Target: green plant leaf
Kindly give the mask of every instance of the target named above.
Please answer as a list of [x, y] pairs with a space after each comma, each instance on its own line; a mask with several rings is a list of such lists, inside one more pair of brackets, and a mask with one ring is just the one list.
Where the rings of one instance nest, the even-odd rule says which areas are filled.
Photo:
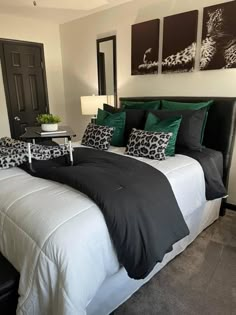
[[36, 121], [40, 124], [55, 124], [61, 122], [61, 120], [59, 116], [51, 114], [41, 114], [36, 117]]

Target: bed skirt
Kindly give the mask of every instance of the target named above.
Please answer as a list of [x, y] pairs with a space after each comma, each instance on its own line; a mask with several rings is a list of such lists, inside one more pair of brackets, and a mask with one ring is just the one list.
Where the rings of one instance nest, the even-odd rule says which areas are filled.
[[153, 271], [149, 275], [148, 277], [143, 280], [134, 280], [129, 278], [124, 268], [121, 268], [117, 273], [106, 279], [95, 296], [87, 307], [87, 315], [108, 315], [116, 309], [122, 304], [135, 292], [143, 285], [147, 282], [169, 262], [188, 247], [187, 246], [194, 241], [194, 240], [199, 234], [216, 220], [218, 220], [221, 203], [221, 199], [217, 199], [212, 201], [208, 201], [205, 205], [197, 209], [187, 216], [185, 219], [190, 231], [190, 235], [181, 240], [174, 245], [173, 249], [170, 253], [166, 254], [162, 262], [157, 264]]

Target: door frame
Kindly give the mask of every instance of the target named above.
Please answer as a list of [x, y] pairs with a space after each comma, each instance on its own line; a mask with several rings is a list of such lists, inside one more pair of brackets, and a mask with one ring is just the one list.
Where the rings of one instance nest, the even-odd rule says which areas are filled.
[[31, 46], [37, 47], [40, 49], [41, 61], [41, 65], [43, 73], [43, 80], [45, 95], [45, 102], [46, 100], [45, 108], [45, 112], [48, 113], [50, 112], [49, 109], [48, 93], [47, 84], [46, 69], [45, 65], [44, 46], [42, 43], [31, 42], [11, 39], [0, 38], [0, 58], [2, 70], [2, 74], [4, 87], [6, 101], [7, 107], [8, 117], [11, 135], [11, 137], [14, 133], [14, 126], [13, 119], [14, 119], [11, 106], [10, 97], [10, 91], [7, 78], [7, 72], [5, 59], [3, 45], [7, 43], [18, 45]]

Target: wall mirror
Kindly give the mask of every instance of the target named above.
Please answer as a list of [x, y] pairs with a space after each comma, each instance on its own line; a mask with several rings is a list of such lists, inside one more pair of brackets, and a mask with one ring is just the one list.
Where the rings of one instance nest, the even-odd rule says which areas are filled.
[[98, 76], [98, 91], [99, 95], [106, 95], [113, 97], [114, 95], [114, 106], [117, 106], [117, 82], [116, 51], [116, 35], [108, 37], [97, 39], [97, 54]]

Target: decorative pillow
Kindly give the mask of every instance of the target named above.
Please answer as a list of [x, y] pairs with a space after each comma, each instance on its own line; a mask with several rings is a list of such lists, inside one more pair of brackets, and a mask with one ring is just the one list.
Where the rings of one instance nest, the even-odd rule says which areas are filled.
[[131, 133], [126, 150], [126, 154], [133, 156], [150, 158], [151, 159], [161, 160], [165, 160], [165, 151], [172, 133], [164, 133], [152, 132], [140, 130], [138, 130], [134, 128]]
[[205, 108], [206, 110], [205, 117], [202, 129], [201, 138], [201, 145], [203, 142], [204, 134], [208, 116], [208, 111], [213, 103], [214, 101], [212, 100], [204, 102], [193, 103], [177, 102], [162, 100], [162, 109], [171, 110], [197, 110]]
[[163, 120], [160, 119], [156, 116], [151, 113], [149, 113], [146, 121], [145, 128], [143, 128], [147, 131], [151, 131], [168, 133], [170, 132], [173, 134], [169, 141], [168, 145], [165, 151], [165, 155], [168, 156], [174, 156], [175, 154], [175, 147], [177, 136], [181, 122], [182, 118], [181, 116], [177, 117], [170, 118]]
[[124, 112], [118, 112], [113, 114], [108, 112], [104, 110], [98, 109], [97, 119], [96, 121], [97, 125], [112, 127], [114, 128], [114, 133], [112, 138], [111, 145], [120, 147], [124, 145], [124, 134], [126, 118], [126, 113]]
[[90, 123], [89, 123], [84, 133], [81, 144], [87, 146], [95, 148], [101, 150], [108, 150], [110, 146], [111, 140], [114, 132], [114, 128], [105, 126], [101, 126]]
[[176, 147], [184, 147], [193, 150], [201, 151], [202, 147], [201, 143], [201, 139], [202, 129], [205, 117], [206, 109], [202, 109], [198, 110], [178, 110], [174, 111], [174, 110], [169, 111], [165, 110], [153, 111], [149, 111], [162, 120], [175, 117], [182, 116], [182, 118], [176, 142]]
[[146, 118], [146, 110], [140, 109], [127, 109], [123, 110], [119, 108], [115, 108], [109, 105], [105, 104], [103, 106], [104, 110], [110, 113], [118, 113], [123, 111], [126, 113], [126, 117], [124, 135], [124, 144], [126, 145], [128, 141], [130, 134], [131, 133], [133, 128], [140, 129], [144, 129]]
[[17, 151], [17, 149], [6, 147], [0, 147], [0, 169], [9, 169], [7, 168], [18, 166], [22, 164], [27, 161], [28, 157], [28, 154], [20, 152]]
[[18, 140], [7, 137], [2, 137], [4, 138], [0, 138], [0, 146], [8, 147], [12, 147], [22, 149], [26, 149], [27, 147], [27, 143], [23, 141]]
[[161, 104], [160, 100], [155, 100], [153, 101], [147, 101], [143, 102], [135, 101], [121, 101], [121, 108], [124, 109], [138, 109], [151, 110], [156, 110], [160, 109]]
[[172, 101], [162, 100], [162, 104], [161, 109], [170, 110], [198, 110], [204, 108], [208, 108], [208, 110], [213, 103], [213, 100], [212, 100], [205, 102], [192, 103], [180, 102], [176, 102]]
[[[21, 141], [13, 139], [6, 137], [0, 139], [0, 169], [3, 169], [11, 167], [18, 166], [28, 160], [28, 146], [26, 142]], [[31, 144], [31, 154], [33, 159], [40, 160], [47, 160], [63, 156], [69, 153], [69, 149], [66, 145], [51, 146], [47, 146], [36, 144]]]
[[70, 151], [68, 145], [60, 145], [56, 146], [50, 146], [46, 148], [49, 148], [50, 152], [51, 159], [54, 158], [58, 158], [58, 157], [66, 155], [70, 153]]
[[[35, 144], [31, 144], [31, 148], [32, 158], [40, 160], [56, 158], [70, 153], [69, 149], [67, 145], [47, 145]], [[25, 152], [25, 149], [28, 155], [28, 147], [27, 142], [22, 141], [6, 137], [2, 137], [4, 138], [0, 138], [0, 146], [8, 147], [17, 149], [17, 153], [24, 152]]]

